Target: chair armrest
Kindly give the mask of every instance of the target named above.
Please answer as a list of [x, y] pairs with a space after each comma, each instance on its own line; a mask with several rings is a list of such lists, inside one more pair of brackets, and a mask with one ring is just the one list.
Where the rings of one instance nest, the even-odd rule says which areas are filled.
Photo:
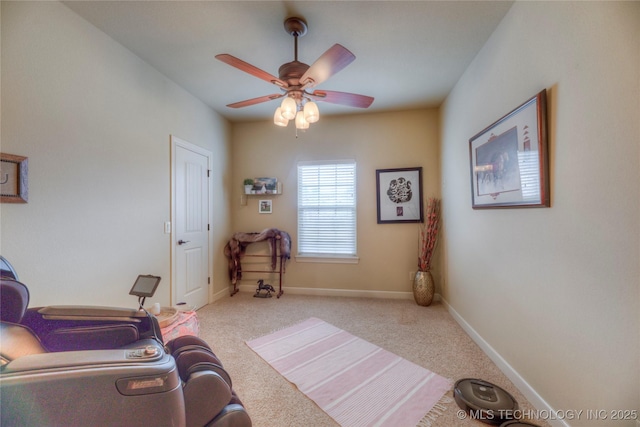
[[158, 344], [148, 345], [149, 349], [144, 348], [140, 349], [136, 348], [109, 350], [88, 350], [32, 354], [18, 358], [5, 365], [2, 371], [3, 376], [15, 373], [25, 373], [29, 371], [35, 371], [58, 370], [64, 368], [74, 369], [79, 368], [85, 368], [89, 366], [102, 367], [113, 365], [125, 365], [156, 362], [164, 358], [171, 359]]
[[125, 425], [129, 426], [166, 425], [168, 419], [175, 427], [184, 427], [186, 423], [181, 381], [177, 371], [174, 359], [157, 343], [158, 353], [147, 358], [134, 356], [135, 349], [74, 351], [61, 353], [52, 353], [24, 356], [12, 361], [0, 370], [0, 389], [2, 393], [2, 410], [0, 414], [0, 425], [11, 425], [90, 426]]
[[39, 307], [28, 309], [23, 318], [21, 323], [33, 330], [48, 350], [53, 351], [94, 350], [113, 348], [119, 348], [141, 338], [161, 337], [160, 329], [157, 325], [157, 319], [152, 315], [138, 309], [100, 306], [60, 306]]
[[126, 308], [95, 306], [49, 306], [38, 309], [38, 313], [45, 319], [52, 320], [101, 320], [114, 321], [114, 320], [139, 322], [138, 318], [143, 318], [147, 316], [145, 312], [141, 310]]

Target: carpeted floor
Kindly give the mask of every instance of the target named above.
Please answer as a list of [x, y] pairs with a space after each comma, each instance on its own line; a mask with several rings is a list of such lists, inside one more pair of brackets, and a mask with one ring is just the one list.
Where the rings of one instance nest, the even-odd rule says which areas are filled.
[[[224, 298], [199, 310], [200, 336], [209, 343], [231, 376], [234, 388], [244, 403], [252, 419], [254, 427], [336, 427], [336, 423], [309, 399], [253, 352], [244, 342], [313, 317], [319, 318], [453, 381], [462, 378], [479, 378], [497, 384], [512, 394], [523, 409], [533, 409], [523, 396], [460, 327], [441, 304], [435, 303], [428, 307], [422, 307], [409, 300], [392, 300], [307, 296], [285, 294], [280, 298], [254, 298], [252, 293], [241, 292], [230, 298]], [[432, 426], [443, 427], [486, 425], [476, 420], [460, 419], [456, 403], [452, 400], [446, 404], [447, 409], [433, 422]], [[542, 421], [533, 420], [539, 426], [549, 426]], [[450, 390], [445, 396], [453, 396]]]
[[451, 381], [420, 366], [320, 319], [312, 317], [307, 320], [247, 342], [248, 346], [342, 426], [361, 427], [390, 425], [396, 427], [416, 427], [451, 387]]

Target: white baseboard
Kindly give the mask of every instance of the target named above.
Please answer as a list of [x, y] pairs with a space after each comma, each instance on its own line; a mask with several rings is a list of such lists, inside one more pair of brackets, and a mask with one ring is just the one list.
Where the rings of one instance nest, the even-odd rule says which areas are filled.
[[[486, 342], [444, 298], [441, 298], [442, 303], [457, 322], [473, 340], [497, 366], [514, 384], [523, 394], [529, 402], [533, 405], [535, 409], [547, 411], [547, 413], [555, 413], [556, 411], [536, 392], [534, 388], [525, 381], [520, 375], [490, 344]], [[548, 419], [547, 422], [555, 427], [571, 427], [566, 421], [558, 419]]]
[[[413, 300], [413, 292], [385, 291], [358, 290], [342, 289], [318, 288], [291, 287], [287, 286], [283, 288], [284, 296], [288, 294], [295, 295], [328, 296], [366, 298], [389, 299], [404, 299]], [[248, 292], [255, 293], [256, 289], [256, 285], [238, 285], [239, 292]], [[440, 301], [440, 294], [434, 294], [434, 301]]]
[[209, 302], [212, 303], [226, 297], [230, 297], [230, 293], [229, 289], [224, 289], [222, 290], [217, 292], [213, 294], [213, 299]]

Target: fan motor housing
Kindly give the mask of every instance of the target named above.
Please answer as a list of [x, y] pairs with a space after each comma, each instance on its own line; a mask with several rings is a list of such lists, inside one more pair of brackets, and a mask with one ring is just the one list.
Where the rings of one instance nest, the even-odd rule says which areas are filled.
[[279, 69], [279, 78], [284, 81], [285, 81], [291, 86], [299, 86], [300, 84], [299, 80], [302, 77], [309, 67], [309, 65], [303, 63], [298, 61], [294, 61], [283, 64]]

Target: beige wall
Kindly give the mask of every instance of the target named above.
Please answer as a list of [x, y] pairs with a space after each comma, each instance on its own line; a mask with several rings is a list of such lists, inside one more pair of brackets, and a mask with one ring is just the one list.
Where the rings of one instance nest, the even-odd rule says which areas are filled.
[[[640, 180], [640, 3], [578, 2], [516, 2], [449, 96], [442, 110], [442, 176], [446, 234], [445, 300], [500, 363], [521, 376], [520, 381], [540, 394], [533, 400], [544, 401], [557, 410], [579, 409], [640, 410], [640, 297], [639, 292], [640, 200], [637, 186]], [[468, 139], [545, 87], [549, 92], [549, 108], [552, 205], [551, 209], [471, 210]], [[571, 426], [635, 426], [634, 421], [588, 420], [586, 414], [579, 420], [570, 422]]]
[[[424, 196], [439, 195], [440, 181], [438, 143], [438, 111], [428, 109], [393, 113], [324, 117], [296, 139], [292, 124], [287, 128], [279, 128], [269, 122], [233, 124], [233, 147], [232, 226], [234, 231], [250, 232], [275, 227], [290, 232], [293, 242], [292, 253], [296, 254], [297, 216], [297, 161], [313, 160], [355, 159], [357, 163], [358, 239], [359, 264], [336, 264], [300, 263], [293, 258], [288, 264], [284, 283], [286, 287], [304, 288], [307, 293], [320, 288], [338, 290], [335, 294], [404, 297], [393, 292], [411, 292], [410, 271], [416, 271], [418, 224], [377, 224], [376, 203], [376, 169], [423, 166]], [[240, 200], [243, 190], [242, 182], [245, 177], [274, 176], [283, 182], [283, 195], [264, 197], [273, 199], [273, 215], [259, 214], [257, 205], [261, 196], [249, 196], [246, 206], [241, 205]], [[244, 285], [255, 287], [255, 281], [261, 274], [245, 276]], [[439, 278], [440, 268], [433, 273]]]
[[[12, 262], [31, 291], [31, 305], [53, 304], [136, 305], [135, 298], [127, 294], [137, 274], [157, 274], [163, 278], [154, 300], [167, 306], [170, 296], [170, 235], [164, 233], [163, 223], [170, 220], [170, 134], [206, 148], [214, 153], [213, 182], [229, 182], [228, 124], [209, 108], [58, 2], [2, 2], [2, 151], [29, 157], [29, 204], [1, 204], [1, 252]], [[216, 213], [212, 234], [212, 249], [220, 252], [229, 233], [228, 196], [224, 188], [212, 194]], [[217, 290], [226, 289], [228, 282], [224, 260], [216, 258], [213, 280]]]

